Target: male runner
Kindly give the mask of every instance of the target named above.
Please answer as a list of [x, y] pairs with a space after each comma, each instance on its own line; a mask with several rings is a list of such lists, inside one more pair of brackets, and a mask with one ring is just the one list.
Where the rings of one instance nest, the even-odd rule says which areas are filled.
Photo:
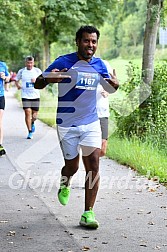
[[[96, 229], [99, 225], [98, 221], [95, 218], [93, 208], [96, 198], [99, 186], [99, 153], [101, 146], [101, 130], [96, 108], [96, 89], [99, 81], [103, 83], [107, 90], [111, 89], [113, 93], [118, 86], [118, 82], [115, 75], [110, 80], [110, 76], [104, 63], [101, 59], [93, 56], [96, 51], [100, 34], [98, 30], [92, 26], [82, 26], [76, 33], [76, 40], [77, 52], [58, 57], [45, 71], [42, 75], [37, 78], [35, 84], [35, 88], [42, 89], [49, 83], [58, 83], [58, 97], [57, 120], [57, 130], [64, 159], [64, 166], [61, 172], [61, 177], [60, 188], [58, 192], [58, 198], [61, 204], [64, 205], [68, 204], [70, 193], [70, 183], [71, 179], [78, 169], [79, 165], [80, 148], [82, 151], [82, 157], [86, 172], [85, 185], [85, 210], [80, 219], [80, 225], [90, 228]], [[106, 78], [109, 84], [103, 79]]]
[[9, 74], [7, 66], [5, 62], [1, 61], [0, 62], [0, 156], [1, 156], [5, 154], [6, 154], [6, 152], [3, 146], [2, 147], [3, 137], [3, 130], [2, 123], [5, 106], [5, 102], [4, 89], [4, 84], [8, 83], [10, 78], [10, 74]]
[[[17, 74], [15, 79], [15, 83], [18, 89], [21, 89], [21, 94], [23, 107], [25, 114], [25, 122], [28, 130], [28, 134], [27, 139], [31, 139], [33, 138], [33, 134], [35, 131], [35, 125], [34, 123], [37, 118], [38, 113], [39, 109], [40, 99], [40, 94], [39, 90], [35, 89], [34, 86], [36, 79], [42, 72], [39, 68], [35, 67], [34, 66], [34, 58], [31, 56], [27, 56], [25, 60], [25, 67], [19, 70]], [[21, 86], [20, 84], [20, 79], [22, 82]]]

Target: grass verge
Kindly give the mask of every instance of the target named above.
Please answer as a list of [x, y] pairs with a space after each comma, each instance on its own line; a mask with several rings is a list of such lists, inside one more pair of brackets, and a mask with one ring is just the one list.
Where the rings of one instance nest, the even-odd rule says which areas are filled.
[[[57, 104], [57, 97], [53, 97], [55, 96], [51, 94], [51, 93], [46, 90], [48, 89], [42, 89], [44, 90], [40, 90], [40, 106], [38, 115], [38, 119], [42, 121], [48, 125], [52, 127], [56, 126], [55, 125], [56, 112]], [[21, 100], [20, 91], [16, 91], [15, 96], [21, 104]]]
[[107, 156], [110, 158], [115, 160], [124, 165], [130, 166], [131, 168], [135, 169], [139, 173], [143, 175], [147, 175], [150, 179], [155, 177], [157, 178], [159, 182], [166, 184], [167, 182], [167, 158], [165, 154], [166, 153], [161, 152], [157, 149], [152, 147], [151, 145], [146, 142], [142, 143], [139, 139], [135, 138], [130, 140], [126, 139], [121, 139], [113, 135], [109, 137], [108, 143]]
[[40, 107], [39, 111], [38, 118], [39, 119], [48, 125], [52, 127], [54, 127], [56, 123], [55, 119], [56, 117], [57, 99], [57, 97], [56, 97], [49, 92], [48, 93], [47, 89], [44, 89], [40, 91]]

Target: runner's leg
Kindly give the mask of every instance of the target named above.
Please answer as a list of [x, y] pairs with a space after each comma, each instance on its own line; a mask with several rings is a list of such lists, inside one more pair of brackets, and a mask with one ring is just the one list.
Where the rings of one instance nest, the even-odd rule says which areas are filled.
[[79, 155], [76, 156], [78, 157], [73, 158], [75, 159], [69, 160], [65, 159], [65, 164], [61, 171], [61, 175], [63, 179], [63, 184], [67, 186], [69, 186], [70, 182], [70, 180], [72, 177], [77, 171], [79, 167]]
[[0, 109], [0, 144], [2, 144], [3, 138], [3, 132], [2, 121], [4, 110], [2, 109]]
[[31, 108], [26, 108], [25, 110], [24, 108], [25, 114], [25, 121], [27, 128], [30, 133], [31, 130], [31, 124], [32, 116], [32, 112]]
[[37, 118], [40, 104], [40, 98], [36, 98], [38, 99], [34, 99], [32, 102], [31, 108], [32, 110], [32, 119], [31, 123], [33, 124]]
[[[90, 155], [82, 157], [86, 172], [85, 189], [85, 211], [89, 211], [90, 208], [93, 208], [96, 198], [99, 186], [100, 177], [99, 174], [99, 155], [100, 149], [96, 148]], [[82, 149], [83, 151], [83, 146]], [[84, 147], [87, 148], [89, 147]]]
[[32, 110], [32, 116], [31, 123], [34, 123], [37, 118], [38, 114], [38, 111]]

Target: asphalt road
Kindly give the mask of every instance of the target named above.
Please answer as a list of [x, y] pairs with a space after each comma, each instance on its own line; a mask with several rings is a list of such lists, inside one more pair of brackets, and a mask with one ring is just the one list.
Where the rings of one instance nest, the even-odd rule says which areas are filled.
[[61, 206], [57, 199], [57, 193], [59, 185], [60, 171], [63, 164], [63, 159], [59, 146], [55, 129], [48, 126], [39, 121], [36, 122], [36, 131], [32, 140], [26, 139], [27, 135], [27, 131], [24, 121], [24, 114], [20, 105], [13, 95], [13, 91], [11, 89], [6, 95], [6, 108], [4, 116], [4, 145], [8, 154], [0, 158], [0, 251], [5, 252], [48, 252], [56, 251], [73, 252], [85, 251], [112, 252], [138, 252], [167, 251], [167, 192], [165, 187], [159, 185], [157, 181], [148, 180], [146, 177], [142, 177], [130, 169], [106, 158], [101, 159], [100, 164], [101, 184], [94, 210], [101, 226], [96, 230], [88, 230], [79, 226], [79, 220], [84, 208], [84, 169], [81, 162], [79, 172], [74, 176], [72, 183], [72, 188], [70, 200], [68, 206]]

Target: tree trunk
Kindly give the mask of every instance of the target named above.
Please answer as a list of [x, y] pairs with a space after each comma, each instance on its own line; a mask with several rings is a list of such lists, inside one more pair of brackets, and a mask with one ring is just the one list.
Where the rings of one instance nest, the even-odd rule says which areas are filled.
[[45, 69], [49, 66], [50, 62], [50, 45], [48, 39], [47, 41], [47, 37], [45, 37], [44, 47], [44, 51], [43, 64], [43, 69]]
[[142, 78], [144, 82], [144, 83], [149, 84], [153, 81], [154, 71], [154, 57], [156, 46], [156, 42], [159, 25], [160, 19], [160, 13], [162, 6], [162, 4], [163, 0], [148, 0], [148, 4], [147, 15], [146, 25], [144, 37], [143, 57], [142, 66]]
[[49, 37], [48, 35], [48, 31], [46, 27], [47, 27], [46, 24], [47, 17], [45, 16], [42, 21], [42, 24], [44, 36], [43, 54], [42, 68], [45, 70], [48, 67], [50, 63], [50, 43], [48, 37]]

